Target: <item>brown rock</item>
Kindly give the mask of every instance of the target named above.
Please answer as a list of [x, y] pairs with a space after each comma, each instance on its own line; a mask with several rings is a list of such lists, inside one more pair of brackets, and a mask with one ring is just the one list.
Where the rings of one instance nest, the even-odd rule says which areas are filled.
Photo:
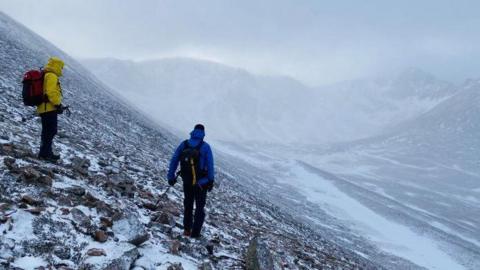
[[175, 255], [178, 255], [180, 250], [181, 245], [180, 241], [176, 240], [172, 240], [174, 241], [171, 241], [169, 250], [171, 251], [169, 252]]
[[22, 173], [22, 177], [26, 180], [30, 181], [39, 179], [42, 175], [40, 172], [32, 167], [28, 167], [24, 169]]
[[80, 197], [86, 194], [86, 193], [85, 189], [79, 186], [73, 186], [66, 189], [66, 191], [67, 193], [75, 195]]
[[184, 270], [184, 269], [181, 263], [175, 263], [171, 264], [170, 266], [168, 266], [167, 270]]
[[4, 165], [10, 170], [14, 169], [15, 168], [15, 164], [16, 160], [15, 158], [7, 157], [5, 158], [4, 159]]
[[156, 216], [154, 221], [159, 223], [168, 225], [173, 226], [175, 225], [175, 220], [171, 214], [163, 212]]
[[96, 230], [98, 231], [95, 231], [94, 235], [94, 239], [99, 242], [103, 243], [107, 241], [108, 240], [108, 236], [105, 231], [101, 230]]
[[156, 204], [150, 202], [146, 202], [142, 204], [143, 208], [145, 208], [149, 210], [154, 211], [158, 208]]
[[5, 216], [0, 216], [0, 224], [3, 224], [7, 222], [10, 218], [11, 217]]
[[44, 211], [47, 209], [43, 207], [35, 207], [33, 208], [27, 209], [24, 211], [30, 212], [30, 213], [35, 215], [39, 215]]
[[22, 202], [18, 204], [18, 208], [24, 209], [28, 208], [28, 205], [25, 203]]
[[128, 242], [136, 246], [139, 246], [148, 240], [149, 240], [150, 236], [148, 233], [147, 231], [146, 233], [139, 235], [133, 239]]
[[13, 151], [13, 145], [11, 144], [3, 144], [2, 147], [3, 152], [6, 153], [12, 153]]
[[62, 213], [62, 215], [68, 215], [70, 212], [71, 211], [67, 208], [60, 208], [60, 210]]
[[51, 177], [47, 175], [45, 175], [41, 176], [38, 180], [38, 183], [48, 186], [52, 186], [53, 181], [52, 177]]
[[28, 195], [24, 195], [23, 197], [22, 195], [21, 202], [34, 206], [37, 206], [42, 204], [43, 203], [39, 200], [37, 200], [32, 197]]
[[5, 211], [11, 208], [11, 205], [7, 203], [0, 203], [0, 211]]
[[113, 222], [110, 218], [106, 217], [102, 217], [104, 216], [100, 217], [100, 220], [102, 224], [102, 226], [107, 227], [111, 227], [113, 226]]
[[88, 250], [86, 254], [89, 256], [106, 256], [106, 254], [105, 250], [97, 248], [92, 248]]

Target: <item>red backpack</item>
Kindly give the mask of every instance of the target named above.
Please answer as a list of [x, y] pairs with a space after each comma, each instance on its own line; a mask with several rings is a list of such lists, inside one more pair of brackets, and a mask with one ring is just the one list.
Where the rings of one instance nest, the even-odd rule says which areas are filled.
[[44, 76], [44, 72], [41, 70], [30, 70], [24, 74], [23, 81], [22, 80], [23, 85], [23, 89], [22, 94], [24, 105], [29, 106], [37, 106], [46, 101], [47, 101], [46, 94], [45, 96], [43, 88]]

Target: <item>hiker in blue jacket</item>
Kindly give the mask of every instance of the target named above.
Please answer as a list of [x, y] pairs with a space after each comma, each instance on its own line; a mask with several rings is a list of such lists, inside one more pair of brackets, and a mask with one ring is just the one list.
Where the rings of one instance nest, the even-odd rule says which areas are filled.
[[[199, 238], [205, 215], [204, 209], [206, 202], [207, 191], [209, 191], [213, 188], [214, 180], [214, 163], [212, 151], [208, 143], [204, 142], [205, 132], [205, 127], [201, 124], [197, 124], [194, 129], [190, 134], [190, 139], [184, 141], [178, 146], [171, 160], [167, 177], [169, 185], [173, 186], [176, 182], [176, 177], [175, 173], [180, 162], [180, 175], [183, 181], [184, 195], [184, 235], [195, 238]], [[195, 204], [195, 214], [193, 218], [192, 217], [194, 202]]]

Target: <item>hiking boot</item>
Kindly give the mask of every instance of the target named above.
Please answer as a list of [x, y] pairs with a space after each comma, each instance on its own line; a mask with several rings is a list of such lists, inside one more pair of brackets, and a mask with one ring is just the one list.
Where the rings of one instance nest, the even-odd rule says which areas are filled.
[[50, 159], [54, 160], [58, 160], [62, 157], [59, 155], [52, 154], [51, 156], [50, 154]]
[[191, 236], [191, 230], [184, 230], [184, 231], [183, 235], [187, 237]]
[[200, 233], [194, 233], [196, 232], [192, 233], [191, 233], [190, 237], [192, 238], [199, 239], [202, 237]]
[[44, 156], [38, 155], [38, 157], [40, 160], [44, 160], [50, 162], [56, 163], [60, 158], [60, 155], [51, 154], [53, 155]]

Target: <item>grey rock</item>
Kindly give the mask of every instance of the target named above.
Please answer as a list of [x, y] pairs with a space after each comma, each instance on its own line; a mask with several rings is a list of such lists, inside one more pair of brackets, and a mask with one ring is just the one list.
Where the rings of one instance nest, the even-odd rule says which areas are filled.
[[274, 265], [273, 258], [267, 244], [263, 241], [257, 236], [253, 238], [250, 242], [245, 258], [246, 262], [246, 270], [274, 270]]
[[58, 257], [63, 260], [67, 260], [71, 258], [71, 250], [68, 246], [62, 245], [58, 245], [54, 247], [53, 253]]
[[71, 165], [74, 170], [83, 175], [88, 175], [88, 169], [90, 166], [90, 160], [77, 157], [75, 157], [72, 159], [72, 163]]
[[114, 233], [116, 237], [122, 238], [126, 241], [137, 246], [141, 245], [143, 243], [148, 240], [150, 236], [145, 227], [139, 220], [139, 219], [136, 215], [132, 213], [128, 213], [125, 217], [115, 222], [114, 223], [112, 228]]
[[67, 194], [68, 193], [71, 194], [78, 196], [82, 196], [86, 194], [86, 193], [85, 189], [79, 186], [73, 186], [66, 189]]
[[175, 263], [171, 264], [170, 266], [168, 266], [167, 270], [184, 270], [184, 269], [181, 263]]
[[76, 229], [85, 234], [90, 234], [94, 231], [94, 227], [93, 226], [90, 218], [80, 210], [77, 208], [73, 208], [72, 207], [71, 212], [73, 219], [72, 221], [75, 226]]
[[104, 270], [127, 270], [131, 269], [132, 265], [140, 256], [139, 251], [135, 248], [131, 250], [126, 252], [120, 257], [114, 260], [105, 267]]

